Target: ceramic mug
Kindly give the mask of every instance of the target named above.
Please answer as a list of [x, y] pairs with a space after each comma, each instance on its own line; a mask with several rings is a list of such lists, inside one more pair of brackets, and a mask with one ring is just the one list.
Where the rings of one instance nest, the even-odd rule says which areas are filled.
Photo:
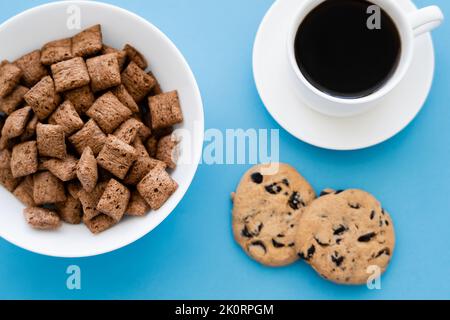
[[343, 98], [333, 96], [325, 92], [321, 91], [311, 84], [301, 72], [296, 59], [294, 46], [296, 35], [301, 24], [311, 11], [326, 0], [305, 0], [296, 14], [289, 28], [288, 41], [288, 57], [290, 66], [295, 76], [301, 96], [308, 106], [317, 111], [330, 116], [341, 117], [346, 117], [356, 115], [367, 111], [376, 106], [399, 84], [406, 74], [412, 62], [414, 54], [414, 42], [416, 37], [432, 30], [440, 25], [444, 19], [442, 11], [436, 6], [431, 6], [411, 12], [406, 12], [397, 4], [395, 0], [370, 0], [370, 2], [380, 7], [392, 18], [399, 32], [401, 41], [401, 53], [398, 65], [395, 71], [387, 82], [377, 90], [371, 94], [363, 97], [353, 98]]

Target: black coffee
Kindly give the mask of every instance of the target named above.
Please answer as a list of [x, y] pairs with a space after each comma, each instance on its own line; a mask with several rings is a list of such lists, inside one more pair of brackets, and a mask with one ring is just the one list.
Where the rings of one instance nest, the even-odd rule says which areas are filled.
[[[367, 13], [368, 7], [374, 4], [363, 0], [327, 0], [318, 6], [309, 13], [300, 26], [296, 35], [295, 46], [296, 60], [301, 71], [310, 83], [320, 90], [336, 97], [357, 98], [366, 96], [376, 91], [387, 82], [397, 67], [401, 51], [401, 42], [399, 33], [395, 24], [389, 15], [380, 8], [378, 29], [376, 24], [370, 24], [373, 28], [369, 28], [367, 22], [374, 13]], [[376, 23], [376, 19], [369, 21]]]

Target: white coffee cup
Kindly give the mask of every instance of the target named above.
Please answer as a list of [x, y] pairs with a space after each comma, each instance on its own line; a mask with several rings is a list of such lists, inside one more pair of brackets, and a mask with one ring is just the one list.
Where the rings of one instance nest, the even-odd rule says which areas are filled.
[[399, 84], [406, 74], [412, 62], [414, 54], [414, 42], [416, 37], [437, 27], [441, 24], [444, 18], [442, 11], [436, 6], [431, 6], [411, 12], [405, 12], [398, 4], [395, 0], [369, 0], [372, 4], [377, 5], [385, 11], [393, 20], [398, 30], [401, 40], [401, 53], [398, 65], [390, 78], [381, 88], [369, 95], [358, 98], [348, 98], [336, 97], [320, 90], [311, 84], [301, 72], [296, 59], [294, 45], [298, 29], [305, 18], [313, 9], [326, 0], [305, 0], [302, 4], [295, 16], [290, 26], [288, 37], [288, 57], [291, 68], [298, 83], [298, 87], [301, 96], [306, 104], [313, 109], [327, 115], [339, 117], [346, 117], [356, 115], [367, 111], [376, 106]]

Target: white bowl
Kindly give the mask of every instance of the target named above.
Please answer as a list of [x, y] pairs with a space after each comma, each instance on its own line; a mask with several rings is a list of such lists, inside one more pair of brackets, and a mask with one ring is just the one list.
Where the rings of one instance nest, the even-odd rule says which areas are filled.
[[198, 166], [202, 151], [204, 126], [203, 109], [200, 93], [196, 81], [190, 68], [182, 55], [172, 42], [158, 29], [146, 20], [126, 10], [104, 3], [85, 1], [65, 1], [40, 6], [24, 12], [12, 18], [0, 26], [0, 59], [14, 60], [52, 40], [68, 37], [78, 32], [78, 30], [68, 30], [67, 21], [73, 5], [80, 9], [81, 29], [96, 24], [102, 24], [104, 43], [120, 48], [126, 43], [132, 44], [149, 59], [152, 70], [165, 91], [178, 89], [185, 119], [180, 128], [187, 130], [192, 138], [183, 140], [183, 152], [188, 154], [190, 161], [183, 161], [173, 173], [173, 177], [179, 184], [179, 189], [160, 210], [152, 212], [142, 218], [127, 218], [115, 227], [97, 236], [92, 235], [84, 225], [74, 226], [65, 224], [60, 230], [53, 232], [34, 231], [26, 223], [22, 213], [24, 206], [10, 193], [0, 185], [0, 236], [12, 243], [25, 249], [42, 254], [60, 257], [82, 257], [96, 255], [112, 251], [127, 245], [139, 239], [155, 228], [172, 212], [183, 197], [192, 181]]

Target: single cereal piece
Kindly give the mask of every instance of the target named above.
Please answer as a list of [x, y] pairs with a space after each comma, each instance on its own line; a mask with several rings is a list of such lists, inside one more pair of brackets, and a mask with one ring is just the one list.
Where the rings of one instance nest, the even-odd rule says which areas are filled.
[[134, 62], [137, 66], [143, 70], [147, 69], [148, 65], [148, 63], [146, 59], [137, 49], [132, 46], [128, 44], [126, 44], [123, 50], [125, 51], [129, 60]]
[[50, 125], [51, 124], [56, 125], [60, 125], [64, 130], [66, 136], [69, 136], [82, 128], [84, 124], [72, 103], [68, 100], [64, 101], [50, 117], [48, 121]]
[[50, 159], [43, 162], [42, 166], [53, 174], [59, 179], [64, 182], [72, 180], [76, 178], [76, 171], [78, 160], [74, 157], [69, 155], [62, 160], [58, 159]]
[[336, 283], [349, 285], [366, 284], [371, 275], [367, 271], [370, 266], [377, 266], [382, 274], [387, 268], [395, 248], [395, 233], [392, 220], [388, 213], [383, 209], [379, 201], [368, 193], [360, 190], [349, 190], [331, 193], [328, 191], [304, 210], [298, 221], [298, 225], [295, 245], [299, 256], [314, 268], [322, 277]]
[[130, 110], [126, 107], [110, 92], [108, 92], [96, 100], [92, 106], [86, 113], [89, 117], [95, 120], [105, 133], [109, 134], [113, 132], [118, 126], [131, 117], [132, 114]]
[[26, 126], [31, 114], [31, 107], [25, 107], [15, 111], [8, 117], [7, 117], [4, 125], [1, 132], [2, 138], [10, 139], [21, 136], [24, 132]]
[[35, 114], [30, 121], [27, 124], [24, 130], [24, 131], [20, 137], [21, 141], [24, 142], [29, 140], [35, 138], [36, 130], [37, 125], [39, 121], [38, 117]]
[[171, 92], [149, 97], [149, 105], [152, 122], [152, 130], [160, 129], [173, 126], [174, 125], [183, 122], [183, 116], [181, 108], [177, 91], [173, 91]]
[[139, 113], [139, 107], [133, 98], [126, 89], [124, 85], [120, 85], [116, 87], [110, 91], [118, 98], [120, 102], [128, 108], [129, 108], [132, 113]]
[[66, 149], [64, 127], [57, 125], [47, 125], [39, 123], [38, 124], [36, 129], [37, 143], [39, 155], [45, 157], [52, 157], [60, 159], [64, 159], [66, 156]]
[[23, 74], [22, 78], [24, 85], [31, 88], [36, 84], [44, 77], [48, 75], [48, 71], [45, 67], [41, 62], [41, 50], [36, 50], [23, 56], [13, 63], [22, 70]]
[[29, 142], [25, 142], [14, 146], [12, 153], [10, 165], [12, 174], [16, 178], [24, 177], [36, 173], [38, 170], [38, 159], [37, 146], [36, 141], [31, 141]]
[[72, 39], [68, 38], [67, 39], [63, 39], [50, 42], [44, 45], [41, 51], [41, 63], [48, 66], [59, 62], [68, 60], [73, 58], [72, 51]]
[[145, 216], [150, 210], [150, 208], [148, 204], [137, 191], [133, 191], [131, 194], [131, 198], [126, 211], [126, 214], [130, 216], [140, 216], [138, 217]]
[[120, 70], [124, 70], [123, 69], [127, 61], [127, 54], [125, 51], [116, 49], [106, 45], [103, 45], [102, 54], [111, 54], [109, 53], [115, 54], [118, 61]]
[[56, 212], [51, 211], [47, 209], [36, 207], [30, 207], [25, 209], [24, 208], [24, 213], [27, 223], [32, 227], [36, 229], [43, 230], [54, 230], [60, 227], [61, 223], [60, 218]]
[[17, 185], [19, 184], [20, 180], [13, 177], [10, 166], [11, 154], [12, 153], [8, 150], [0, 150], [0, 184], [4, 186], [5, 188], [11, 192], [13, 192]]
[[9, 95], [3, 98], [0, 98], [0, 111], [1, 111], [7, 114], [10, 114], [16, 110], [21, 104], [24, 100], [24, 96], [29, 90], [28, 88], [23, 86], [19, 85]]
[[23, 73], [21, 69], [15, 65], [8, 62], [4, 62], [0, 67], [0, 99], [10, 94], [19, 83]]
[[64, 93], [64, 98], [71, 101], [79, 115], [83, 115], [92, 105], [95, 101], [95, 97], [89, 85], [87, 85]]
[[82, 87], [90, 83], [90, 79], [89, 74], [87, 70], [86, 64], [83, 58], [78, 57], [72, 59], [60, 62], [52, 65], [51, 69], [55, 84], [56, 91], [57, 93], [68, 91]]
[[92, 219], [84, 222], [85, 224], [88, 228], [93, 234], [98, 234], [107, 230], [114, 226], [116, 224], [115, 220], [108, 216], [104, 214], [100, 214], [98, 215]]
[[164, 169], [166, 168], [166, 164], [164, 162], [151, 158], [142, 142], [139, 138], [136, 138], [132, 146], [137, 150], [138, 157], [130, 169], [125, 179], [124, 178], [124, 183], [128, 185], [136, 185], [153, 169], [159, 166]]
[[76, 174], [81, 184], [85, 191], [89, 192], [93, 191], [97, 183], [98, 177], [98, 171], [97, 162], [91, 148], [90, 147], [86, 147], [78, 163]]
[[106, 188], [107, 184], [106, 182], [98, 183], [92, 192], [88, 192], [82, 188], [78, 193], [79, 199], [82, 205], [84, 215], [83, 216], [83, 221], [85, 222], [91, 220], [97, 216], [101, 214], [96, 208], [99, 201]]
[[72, 181], [67, 184], [67, 190], [70, 196], [78, 200], [79, 200], [79, 193], [82, 188], [81, 183], [78, 181]]
[[26, 93], [24, 96], [25, 101], [32, 107], [34, 112], [40, 120], [46, 119], [56, 108], [59, 105], [60, 99], [59, 95], [55, 92], [55, 86], [53, 80], [50, 76], [46, 76]]
[[97, 210], [111, 217], [117, 222], [121, 220], [128, 206], [130, 198], [130, 191], [124, 186], [115, 180], [111, 179], [108, 184], [102, 196], [97, 205]]
[[165, 170], [165, 169], [158, 166], [149, 172], [137, 186], [137, 189], [140, 194], [147, 202], [153, 210], [157, 210], [161, 208], [164, 204], [170, 197], [178, 188], [178, 184], [175, 182]]
[[150, 95], [153, 96], [161, 94], [164, 92], [162, 89], [160, 84], [154, 75], [152, 71], [149, 71], [148, 74], [156, 80], [156, 83], [153, 89], [151, 90]]
[[64, 222], [75, 225], [82, 223], [82, 209], [81, 202], [73, 197], [69, 195], [65, 202], [57, 203], [56, 206], [59, 215]]
[[134, 141], [142, 127], [146, 127], [143, 123], [138, 120], [131, 118], [123, 123], [114, 133], [114, 137], [115, 136], [121, 140], [128, 144], [130, 144]]
[[155, 79], [146, 73], [135, 63], [131, 62], [123, 72], [122, 75], [122, 83], [133, 98], [136, 103], [140, 103], [150, 92], [156, 83]]
[[262, 264], [275, 267], [286, 266], [298, 260], [298, 256], [295, 247], [295, 240], [298, 221], [305, 207], [311, 204], [316, 197], [313, 189], [309, 183], [299, 174], [297, 170], [289, 165], [280, 163], [258, 165], [248, 170], [242, 178], [233, 197], [232, 227], [235, 240], [250, 257]]
[[86, 147], [90, 147], [96, 156], [100, 152], [104, 145], [107, 137], [106, 136], [93, 119], [91, 119], [84, 125], [82, 129], [70, 137], [69, 138], [70, 143], [72, 144], [80, 155], [82, 155]]
[[128, 171], [138, 156], [136, 151], [133, 147], [129, 145], [112, 135], [109, 135], [105, 144], [102, 150], [99, 154], [97, 158], [97, 163], [102, 167], [110, 172], [120, 179], [124, 179]]
[[178, 146], [179, 142], [174, 135], [169, 135], [164, 137], [159, 140], [157, 149], [156, 158], [157, 159], [164, 162], [168, 168], [174, 169], [176, 168], [179, 154]]
[[47, 171], [34, 174], [34, 185], [33, 196], [34, 200], [37, 205], [53, 204], [65, 201], [66, 199], [65, 191], [63, 182], [51, 173]]
[[29, 207], [33, 207], [36, 206], [33, 196], [34, 185], [33, 178], [32, 176], [28, 176], [20, 183], [14, 191], [13, 194], [25, 205]]
[[95, 25], [83, 31], [76, 35], [72, 39], [72, 52], [74, 56], [79, 57], [86, 57], [94, 55], [101, 51], [103, 46], [102, 41], [102, 34], [100, 25]]
[[96, 92], [108, 89], [117, 86], [121, 84], [121, 78], [119, 65], [116, 54], [107, 54], [88, 59], [86, 63], [89, 75], [91, 79], [91, 87], [94, 93]]

